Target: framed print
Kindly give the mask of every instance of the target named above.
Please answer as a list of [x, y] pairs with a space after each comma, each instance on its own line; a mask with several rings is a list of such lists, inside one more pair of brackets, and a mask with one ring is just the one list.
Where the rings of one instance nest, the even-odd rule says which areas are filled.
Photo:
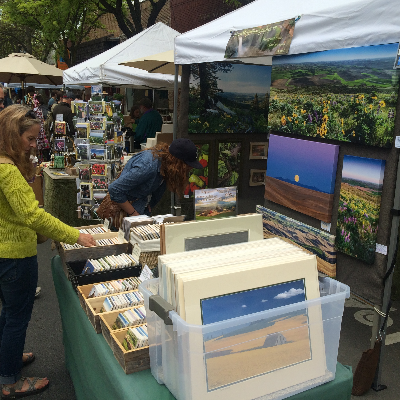
[[267, 167], [265, 182], [265, 195], [266, 199], [328, 223], [331, 222], [339, 146], [330, 144], [274, 135], [270, 134]]
[[250, 142], [250, 154], [249, 159], [267, 159], [267, 151], [268, 143], [266, 142]]
[[227, 188], [206, 189], [196, 190], [194, 194], [194, 200], [195, 220], [204, 220], [229, 217], [237, 215], [237, 187], [225, 187]]
[[345, 155], [343, 161], [342, 177], [336, 233], [336, 244], [338, 250], [353, 257], [357, 258], [369, 264], [373, 264], [375, 260], [376, 244], [381, 198], [383, 185], [385, 165], [385, 160], [351, 156]]
[[217, 183], [216, 187], [220, 187], [239, 186], [241, 168], [242, 142], [218, 142], [217, 175]]
[[250, 172], [250, 177], [249, 186], [261, 186], [265, 185], [265, 170], [261, 170], [251, 169]]
[[192, 169], [189, 174], [189, 183], [186, 187], [184, 191], [184, 199], [192, 198], [196, 190], [203, 189], [207, 189], [209, 186], [209, 166], [212, 159], [210, 156], [210, 150], [211, 146], [209, 142], [197, 142], [196, 140], [195, 144], [197, 148], [197, 156], [198, 161], [202, 164], [203, 168], [201, 169]]
[[87, 182], [83, 183], [80, 183], [81, 200], [92, 200], [93, 198], [93, 188], [92, 183], [88, 183]]

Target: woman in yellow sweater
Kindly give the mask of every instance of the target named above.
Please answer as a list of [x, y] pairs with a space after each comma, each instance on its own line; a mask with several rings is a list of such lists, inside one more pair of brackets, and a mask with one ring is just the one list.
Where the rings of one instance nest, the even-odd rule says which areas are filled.
[[2, 387], [1, 398], [16, 398], [23, 397], [43, 391], [49, 386], [48, 378], [21, 378], [21, 368], [35, 359], [32, 353], [23, 353], [27, 327], [31, 316], [38, 275], [36, 232], [53, 239], [71, 244], [77, 243], [86, 246], [95, 246], [95, 241], [91, 235], [80, 234], [77, 229], [70, 227], [39, 208], [33, 191], [26, 181], [34, 175], [33, 166], [29, 159], [36, 147], [36, 142], [41, 126], [40, 121], [28, 107], [13, 104], [0, 113], [0, 297], [2, 304], [0, 319], [0, 383]]

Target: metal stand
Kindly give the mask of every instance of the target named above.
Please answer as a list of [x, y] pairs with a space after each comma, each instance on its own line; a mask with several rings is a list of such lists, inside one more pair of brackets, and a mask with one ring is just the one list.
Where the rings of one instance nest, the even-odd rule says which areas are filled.
[[[400, 215], [399, 211], [400, 207], [400, 159], [398, 163], [394, 203], [392, 213], [393, 215], [387, 265], [387, 271], [389, 270], [396, 255], [395, 251], [399, 238], [399, 233]], [[383, 316], [387, 309], [390, 301], [393, 275], [393, 271], [386, 280], [384, 288], [384, 292], [382, 306], [383, 313], [379, 313], [379, 323], [374, 325], [371, 340], [375, 341], [375, 339], [378, 335], [379, 327], [384, 323], [384, 316]], [[385, 350], [386, 329], [382, 333], [382, 343], [379, 361], [374, 380], [371, 388], [376, 391], [380, 391], [386, 389], [387, 387], [381, 384], [382, 366]]]
[[[173, 122], [173, 140], [177, 139], [178, 117], [178, 89], [179, 69], [179, 65], [175, 64], [175, 68], [174, 91], [174, 99]], [[174, 193], [171, 193], [171, 214], [180, 216], [181, 214], [181, 208], [179, 204], [178, 207], [175, 207], [175, 197]]]

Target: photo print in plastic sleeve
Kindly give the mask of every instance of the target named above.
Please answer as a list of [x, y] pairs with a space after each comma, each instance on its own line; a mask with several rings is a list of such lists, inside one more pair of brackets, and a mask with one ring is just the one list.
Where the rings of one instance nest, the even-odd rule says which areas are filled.
[[89, 136], [90, 131], [90, 127], [89, 123], [78, 123], [76, 126], [77, 138], [82, 139], [87, 139]]
[[93, 130], [90, 131], [89, 139], [91, 144], [104, 144], [106, 140], [106, 136], [104, 131], [102, 130], [97, 131]]
[[86, 180], [90, 180], [91, 178], [91, 174], [90, 165], [88, 164], [83, 164], [79, 165], [79, 179], [84, 181]]
[[65, 138], [55, 138], [54, 141], [54, 148], [55, 152], [64, 152], [66, 148], [65, 142]]
[[83, 119], [87, 117], [87, 103], [82, 101], [77, 101], [79, 102], [74, 102], [74, 106], [75, 114], [77, 118], [81, 118]]
[[92, 160], [105, 160], [106, 152], [105, 146], [97, 145], [92, 145], [90, 149], [90, 155]]
[[89, 183], [85, 182], [80, 184], [80, 188], [81, 198], [82, 201], [88, 200], [92, 200], [93, 198], [93, 188], [92, 183]]
[[104, 102], [102, 101], [94, 101], [90, 100], [88, 103], [89, 109], [89, 114], [93, 115], [94, 114], [103, 114], [104, 112]]
[[229, 217], [237, 215], [237, 187], [224, 187], [226, 188], [204, 189], [196, 190], [194, 193], [195, 220], [205, 220], [219, 218]]
[[84, 219], [93, 219], [93, 217], [92, 206], [89, 204], [82, 204], [80, 205], [81, 213], [81, 218]]
[[89, 144], [77, 144], [76, 146], [77, 158], [81, 160], [89, 160], [91, 159], [90, 146]]
[[55, 121], [55, 134], [58, 136], [65, 136], [66, 134], [66, 122], [64, 121]]
[[92, 164], [92, 174], [95, 175], [100, 175], [105, 176], [106, 174], [106, 165], [104, 164]]
[[92, 174], [92, 178], [93, 188], [95, 190], [107, 190], [108, 188], [108, 182], [106, 177], [104, 176], [93, 176]]

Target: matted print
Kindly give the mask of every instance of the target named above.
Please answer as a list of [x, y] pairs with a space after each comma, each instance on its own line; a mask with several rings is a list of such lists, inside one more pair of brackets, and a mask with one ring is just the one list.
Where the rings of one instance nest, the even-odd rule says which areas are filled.
[[203, 167], [203, 169], [192, 169], [189, 174], [189, 183], [186, 187], [184, 191], [184, 198], [189, 198], [193, 197], [194, 191], [201, 189], [207, 189], [209, 184], [209, 169], [210, 143], [200, 143], [196, 142], [195, 144], [197, 148], [197, 158]]
[[249, 159], [266, 159], [267, 157], [267, 149], [268, 143], [266, 142], [251, 142], [250, 145], [250, 154]]
[[203, 220], [221, 218], [229, 217], [237, 215], [237, 187], [226, 187], [224, 188], [208, 189], [196, 190], [194, 196], [195, 220]]
[[383, 184], [385, 164], [384, 160], [350, 156], [344, 155], [337, 225], [336, 237], [338, 250], [371, 264], [375, 261], [376, 242], [382, 190]]
[[234, 64], [223, 62], [218, 63], [212, 63], [192, 64], [191, 69], [189, 100], [189, 120], [188, 133], [268, 133], [268, 113], [271, 66], [246, 64]]
[[305, 224], [299, 221], [295, 220], [277, 212], [258, 205], [255, 212], [262, 214], [264, 235], [274, 235], [288, 239], [300, 246], [311, 252], [317, 256], [317, 265], [319, 270], [330, 276], [336, 276], [336, 259], [335, 236], [323, 231]]
[[265, 198], [279, 204], [328, 223], [331, 221], [339, 146], [328, 144], [291, 138], [274, 135], [270, 135], [269, 144], [265, 187]]
[[393, 63], [397, 50], [398, 44], [383, 45], [340, 49], [298, 55], [273, 57], [271, 92], [269, 114], [269, 125], [272, 131], [355, 143], [383, 147], [391, 147], [394, 129], [395, 112], [398, 94], [398, 72], [393, 69]]
[[265, 170], [250, 169], [250, 177], [249, 186], [260, 186], [265, 185]]
[[242, 142], [218, 142], [218, 153], [217, 176], [217, 183], [216, 187], [238, 186], [239, 181], [240, 177], [241, 159], [241, 154]]

